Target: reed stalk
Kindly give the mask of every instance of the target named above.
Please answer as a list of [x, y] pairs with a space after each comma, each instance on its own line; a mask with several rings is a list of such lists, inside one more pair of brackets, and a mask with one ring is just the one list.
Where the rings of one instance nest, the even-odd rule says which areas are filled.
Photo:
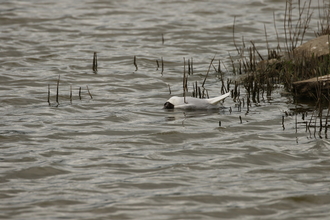
[[192, 96], [196, 98], [198, 97], [198, 85], [196, 80], [194, 84], [193, 82], [193, 95]]
[[164, 69], [164, 64], [163, 57], [161, 57], [161, 75], [163, 75]]
[[91, 99], [93, 99], [93, 97], [87, 85], [86, 86], [87, 90], [89, 95], [90, 95]]
[[136, 69], [134, 70], [137, 71], [138, 69], [138, 68], [136, 60], [136, 56], [134, 56], [133, 61], [133, 63]]
[[167, 84], [169, 89], [169, 93], [171, 96], [171, 91], [170, 84]]
[[72, 85], [70, 83], [70, 104], [72, 104]]
[[159, 64], [158, 60], [156, 60], [156, 66], [157, 64], [156, 72], [159, 68]]
[[97, 52], [94, 52], [93, 60], [93, 64], [92, 69], [94, 73], [97, 73], [98, 69], [97, 56]]
[[183, 77], [183, 91], [184, 103], [188, 103], [186, 101], [186, 92], [188, 92], [187, 81], [188, 83], [188, 76], [186, 74], [186, 65], [185, 58], [183, 58], [184, 62], [184, 66]]
[[191, 73], [191, 69], [189, 68], [191, 68], [190, 63], [190, 59], [188, 59], [188, 75], [192, 74]]
[[60, 75], [59, 76], [57, 82], [56, 98], [56, 102], [58, 106], [59, 104], [59, 89]]
[[215, 58], [215, 56], [214, 56], [211, 61], [209, 65], [208, 70], [205, 76], [204, 80], [202, 84], [203, 89], [207, 78], [210, 71], [210, 69]]
[[[323, 0], [323, 5], [319, 5], [321, 4], [318, 2], [319, 18], [318, 27], [318, 31], [314, 33], [316, 37], [324, 35], [329, 35], [330, 33], [330, 4]], [[323, 9], [322, 13], [321, 10], [321, 9]]]
[[47, 101], [50, 107], [51, 104], [50, 101], [50, 84], [48, 84], [48, 99]]

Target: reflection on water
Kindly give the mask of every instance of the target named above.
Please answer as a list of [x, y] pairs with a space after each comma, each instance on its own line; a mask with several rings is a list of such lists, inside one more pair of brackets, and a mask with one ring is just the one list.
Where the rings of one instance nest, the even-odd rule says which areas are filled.
[[[1, 79], [0, 98], [0, 128], [1, 166], [0, 219], [217, 219], [221, 218], [274, 219], [327, 219], [329, 215], [329, 144], [327, 138], [316, 135], [297, 122], [303, 121], [301, 114], [285, 114], [298, 107], [292, 104], [291, 97], [282, 95], [279, 88], [271, 97], [249, 107], [239, 108], [231, 98], [226, 98], [223, 108], [209, 111], [162, 110], [164, 102], [172, 95], [182, 95], [183, 58], [194, 60], [194, 75], [189, 76], [189, 90], [194, 82], [201, 83], [204, 79], [211, 59], [215, 56], [224, 62], [225, 77], [235, 78], [230, 69], [231, 63], [229, 55], [235, 56], [232, 27], [233, 21], [236, 16], [235, 35], [238, 41], [243, 35], [246, 41], [253, 40], [261, 51], [265, 51], [264, 24], [272, 26], [273, 14], [280, 20], [284, 18], [285, 1], [162, 1], [129, 0], [121, 1], [5, 1], [0, 5], [1, 42], [0, 47]], [[216, 74], [211, 71], [205, 85], [211, 97], [220, 94], [221, 84]], [[93, 73], [92, 64], [94, 51], [98, 53], [98, 73]], [[269, 45], [277, 45], [275, 34], [267, 29]], [[57, 76], [60, 76], [58, 106], [56, 99]], [[156, 65], [163, 57], [164, 63], [164, 72]], [[47, 102], [48, 84], [50, 88], [50, 107]], [[137, 72], [132, 61], [136, 55]], [[314, 108], [303, 103], [302, 109]], [[312, 30], [306, 38], [315, 34]], [[72, 89], [72, 104], [69, 98]], [[244, 98], [244, 88], [240, 89]], [[169, 84], [172, 92], [169, 96]], [[86, 86], [92, 95], [91, 99]]]

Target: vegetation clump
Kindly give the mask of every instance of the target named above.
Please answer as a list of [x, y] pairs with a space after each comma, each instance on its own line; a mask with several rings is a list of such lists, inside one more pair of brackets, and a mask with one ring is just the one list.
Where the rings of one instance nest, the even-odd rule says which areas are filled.
[[[318, 102], [323, 101], [329, 102], [330, 80], [330, 75], [328, 76], [330, 68], [329, 47], [329, 36], [330, 32], [329, 23], [329, 15], [330, 7], [324, 3], [324, 11], [320, 17], [319, 26], [318, 30], [315, 34], [317, 38], [310, 41], [299, 46], [303, 41], [305, 34], [310, 22], [312, 14], [310, 7], [311, 1], [302, 5], [298, 0], [298, 19], [294, 25], [293, 13], [294, 9], [292, 1], [287, 1], [284, 21], [285, 43], [285, 49], [281, 48], [279, 42], [275, 49], [270, 49], [267, 41], [267, 46], [268, 54], [265, 60], [256, 48], [253, 42], [249, 48], [245, 48], [245, 42], [241, 48], [236, 47], [240, 58], [238, 64], [238, 68], [233, 71], [242, 75], [241, 83], [252, 98], [252, 102], [259, 102], [258, 97], [261, 92], [262, 96], [265, 92], [269, 97], [272, 91], [281, 83], [287, 91], [292, 93], [295, 98], [302, 99], [313, 99]], [[265, 27], [265, 35], [267, 35]]]

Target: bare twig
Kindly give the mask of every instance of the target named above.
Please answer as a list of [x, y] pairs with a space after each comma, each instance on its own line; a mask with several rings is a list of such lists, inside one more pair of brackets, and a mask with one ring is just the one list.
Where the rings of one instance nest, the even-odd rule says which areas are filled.
[[92, 99], [93, 99], [92, 94], [91, 94], [89, 89], [87, 85], [86, 84], [87, 90], [91, 98]]
[[280, 42], [279, 41], [279, 37], [276, 25], [275, 17], [275, 13], [273, 10], [273, 15], [274, 25], [275, 33], [276, 31], [277, 41], [278, 42], [277, 49], [278, 47], [281, 52]]
[[237, 46], [235, 39], [235, 26], [236, 16], [234, 16], [233, 29], [233, 42], [236, 49], [239, 54], [240, 52], [240, 51], [238, 47]]
[[209, 67], [203, 82], [202, 85], [203, 89], [205, 84], [205, 83], [209, 73], [210, 69], [215, 58], [215, 56], [214, 56], [211, 61], [209, 65]]

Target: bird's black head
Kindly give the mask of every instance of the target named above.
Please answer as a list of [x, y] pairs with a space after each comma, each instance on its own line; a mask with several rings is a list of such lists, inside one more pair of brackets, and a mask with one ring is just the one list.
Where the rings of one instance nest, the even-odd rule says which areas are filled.
[[174, 105], [172, 103], [168, 102], [167, 101], [164, 105], [164, 109], [174, 109]]

